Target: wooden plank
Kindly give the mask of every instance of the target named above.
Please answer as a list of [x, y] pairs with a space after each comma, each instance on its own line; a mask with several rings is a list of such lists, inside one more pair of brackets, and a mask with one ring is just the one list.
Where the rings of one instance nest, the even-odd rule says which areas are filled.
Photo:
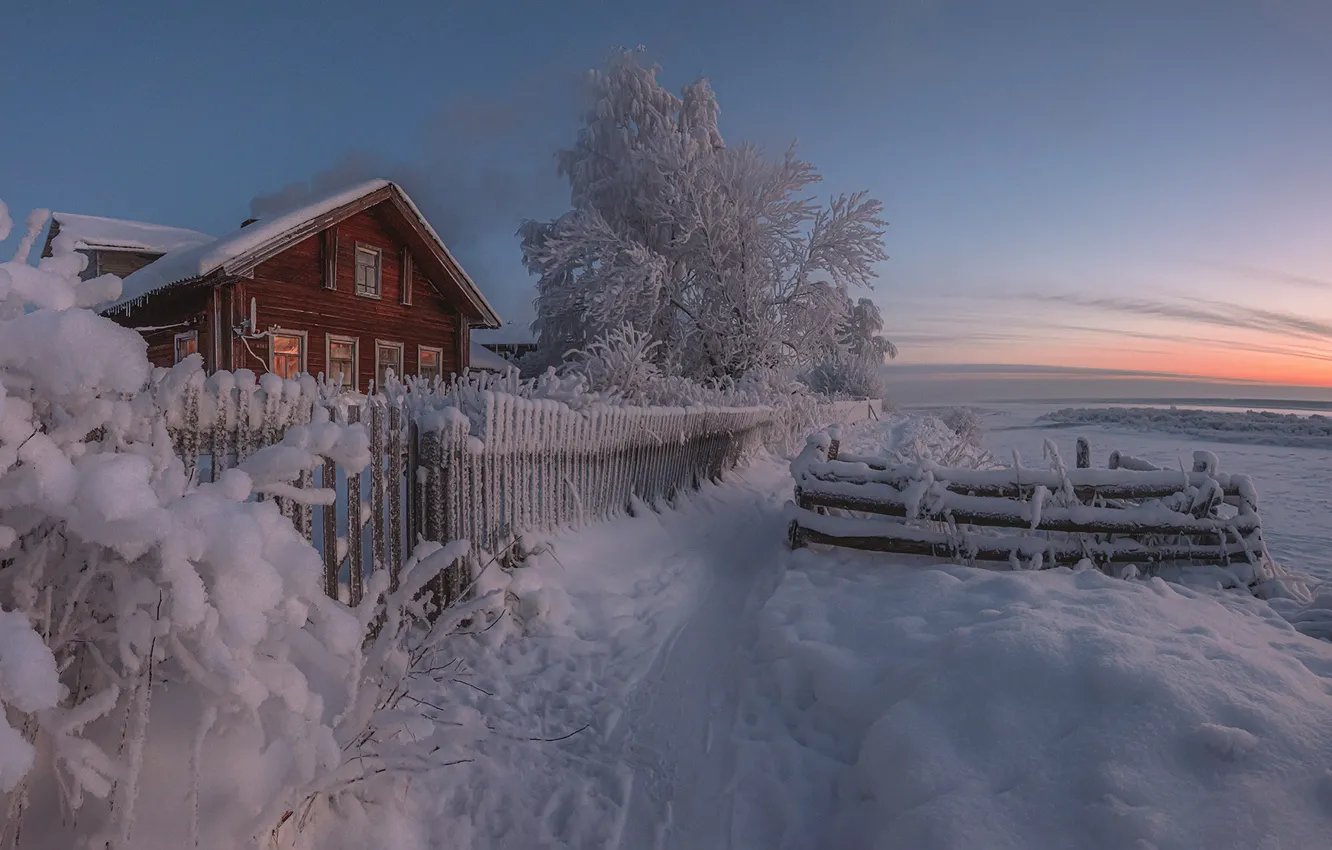
[[[310, 544], [314, 546], [313, 510], [313, 506], [305, 503], [296, 504], [296, 521], [297, 529]], [[297, 485], [301, 490], [309, 490], [313, 488], [313, 471], [309, 469], [301, 470]]]
[[[388, 411], [388, 493], [389, 507], [387, 544], [388, 548], [389, 590], [394, 593], [398, 589], [403, 558], [404, 534], [402, 526], [402, 509], [404, 457], [402, 427], [402, 409], [400, 404], [392, 403]], [[410, 478], [407, 483], [407, 489], [410, 494]]]
[[[362, 514], [361, 507], [361, 473], [347, 473], [348, 558], [349, 570], [349, 604], [354, 607], [360, 604], [363, 594]], [[350, 426], [360, 423], [360, 407], [354, 404], [347, 407], [347, 421]]]
[[[382, 400], [372, 399], [370, 403], [370, 441], [372, 462], [371, 471], [371, 533], [372, 571], [384, 570], [387, 566], [385, 551], [386, 539], [384, 493], [386, 485], [386, 460], [384, 432], [385, 418]], [[397, 478], [395, 474], [393, 481], [396, 490]], [[391, 460], [396, 464], [397, 458]]]
[[420, 431], [414, 418], [408, 417], [406, 450], [407, 454], [407, 478], [406, 491], [407, 501], [406, 510], [408, 526], [406, 536], [408, 553], [414, 550], [423, 538], [424, 526], [424, 517], [421, 509], [423, 488], [420, 482]]
[[[1049, 543], [1039, 538], [990, 538], [994, 543], [980, 542], [973, 535], [967, 547], [924, 540], [905, 534], [900, 535], [876, 528], [874, 533], [841, 535], [806, 527], [797, 520], [791, 520], [789, 536], [796, 547], [811, 543], [897, 554], [960, 559], [966, 561], [990, 561], [1009, 562], [1014, 558], [1014, 546]], [[1041, 553], [1043, 566], [1072, 566], [1085, 558], [1095, 563], [1125, 563], [1148, 564], [1167, 562], [1189, 562], [1195, 564], [1217, 564], [1248, 563], [1244, 542], [1223, 545], [1200, 546], [1164, 545], [1132, 550], [1098, 552], [1077, 546], [1046, 546]], [[1258, 541], [1250, 541], [1251, 546], [1262, 546]]]
[[[1120, 482], [1102, 483], [1094, 479], [1112, 470], [1096, 469], [1068, 470], [1068, 477], [1079, 500], [1088, 501], [1092, 498], [1142, 500], [1173, 496], [1188, 486], [1205, 487], [1215, 480], [1227, 497], [1241, 497], [1240, 476], [1223, 475], [1214, 478], [1202, 473], [1184, 473], [1167, 470], [1152, 472], [1117, 470], [1120, 476], [1136, 476]], [[985, 496], [1029, 498], [1039, 484], [1054, 492], [1062, 487], [1063, 479], [1058, 473], [1049, 470], [1023, 469], [1016, 475], [1012, 469], [988, 470], [957, 470], [940, 468], [933, 471], [935, 479], [953, 493]], [[843, 455], [841, 460], [814, 464], [805, 474], [812, 478], [860, 483], [881, 483], [903, 489], [919, 478], [919, 469], [909, 467], [856, 469], [863, 462]]]
[[[325, 579], [325, 592], [330, 598], [338, 599], [340, 560], [337, 556], [336, 501], [321, 506], [324, 544], [323, 556]], [[336, 466], [330, 458], [323, 457], [321, 486], [330, 492], [336, 493]]]
[[[1080, 521], [1065, 515], [1069, 509], [1048, 507], [1042, 511], [1041, 522], [1032, 530], [1095, 534], [1141, 535], [1146, 534], [1202, 536], [1214, 537], [1230, 529], [1245, 533], [1258, 529], [1260, 525], [1257, 514], [1243, 515], [1228, 521], [1201, 519], [1177, 513], [1175, 521], [1158, 521], [1146, 526], [1141, 521], [1104, 519]], [[900, 499], [858, 497], [810, 490], [804, 485], [796, 487], [796, 503], [805, 508], [819, 507], [841, 509], [894, 517], [908, 517], [908, 507], [904, 496]], [[918, 519], [945, 522], [951, 519], [958, 524], [1007, 528], [1030, 528], [1030, 523], [1019, 518], [956, 507], [938, 511], [921, 510]], [[1126, 513], [1106, 508], [1106, 513]], [[1015, 507], [1024, 503], [1013, 502]]]

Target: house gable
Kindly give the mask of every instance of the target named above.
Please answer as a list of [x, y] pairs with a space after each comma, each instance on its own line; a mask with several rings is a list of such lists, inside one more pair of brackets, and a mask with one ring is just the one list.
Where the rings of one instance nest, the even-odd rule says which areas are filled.
[[[429, 262], [418, 261], [398, 211], [386, 199], [307, 235], [256, 263], [244, 277], [230, 277], [222, 286], [221, 306], [225, 326], [239, 328], [249, 318], [252, 300], [259, 331], [237, 339], [230, 352], [232, 367], [264, 371], [271, 367], [270, 343], [276, 336], [291, 334], [303, 340], [302, 371], [332, 377], [329, 365], [331, 343], [355, 343], [355, 385], [363, 391], [378, 374], [380, 348], [401, 350], [399, 374], [420, 375], [423, 350], [437, 362], [444, 376], [458, 371], [469, 362], [461, 350], [467, 336], [468, 316]], [[356, 254], [358, 246], [373, 250], [380, 256], [379, 297], [358, 294], [356, 284]], [[333, 287], [327, 287], [325, 250], [336, 244]], [[413, 303], [402, 304], [403, 268], [412, 272]], [[414, 259], [404, 266], [404, 252]]]

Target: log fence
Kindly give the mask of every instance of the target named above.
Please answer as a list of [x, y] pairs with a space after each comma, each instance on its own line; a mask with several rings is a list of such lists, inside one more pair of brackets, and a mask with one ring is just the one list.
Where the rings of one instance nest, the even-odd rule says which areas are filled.
[[794, 500], [788, 507], [788, 542], [794, 549], [811, 543], [894, 553], [948, 558], [965, 562], [1007, 562], [1015, 568], [1075, 565], [1086, 560], [1098, 566], [1133, 563], [1150, 570], [1161, 564], [1220, 565], [1235, 568], [1250, 586], [1268, 575], [1270, 564], [1263, 541], [1256, 491], [1247, 476], [1220, 473], [1215, 455], [1197, 451], [1192, 470], [1167, 471], [1115, 452], [1109, 469], [1092, 469], [1088, 441], [1078, 440], [1076, 468], [1043, 470], [1021, 468], [969, 469], [894, 464], [885, 459], [843, 454], [833, 434], [815, 434], [793, 464]]

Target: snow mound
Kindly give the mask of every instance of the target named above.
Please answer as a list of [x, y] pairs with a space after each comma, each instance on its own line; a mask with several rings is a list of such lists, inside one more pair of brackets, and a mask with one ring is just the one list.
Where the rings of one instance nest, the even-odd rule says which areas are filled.
[[1102, 425], [1128, 429], [1188, 435], [1212, 441], [1267, 445], [1324, 448], [1332, 447], [1332, 418], [1321, 414], [1299, 415], [1258, 411], [1224, 412], [1173, 408], [1166, 409], [1156, 408], [1066, 408], [1040, 416], [1037, 422], [1059, 425]]
[[927, 459], [944, 466], [974, 468], [992, 468], [998, 465], [982, 446], [961, 436], [938, 417], [897, 414], [889, 414], [881, 420], [869, 421], [842, 431], [840, 444], [842, 453], [860, 456], [885, 458], [894, 464], [917, 464]]
[[966, 568], [926, 569], [885, 564], [882, 557], [852, 555], [836, 558], [801, 551], [763, 612], [757, 651], [761, 671], [742, 709], [740, 783], [754, 788], [737, 821], [772, 847], [1078, 848], [1323, 847], [1332, 825], [1332, 646], [1300, 636], [1267, 604], [1244, 596], [1203, 593], [1157, 581], [1127, 582], [1092, 572], [996, 573]]

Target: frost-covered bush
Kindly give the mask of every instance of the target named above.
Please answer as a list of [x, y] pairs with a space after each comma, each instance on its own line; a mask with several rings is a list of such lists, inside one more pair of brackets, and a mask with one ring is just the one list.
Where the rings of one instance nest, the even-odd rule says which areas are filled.
[[[365, 429], [331, 424], [323, 414], [209, 483], [195, 485], [174, 453], [163, 412], [152, 401], [166, 388], [204, 382], [199, 357], [154, 375], [141, 336], [83, 308], [117, 296], [120, 281], [110, 275], [80, 282], [84, 257], [64, 250], [32, 267], [28, 255], [48, 214], [40, 210], [29, 219], [15, 259], [0, 264], [0, 704], [0, 785], [5, 813], [1, 845], [10, 847], [19, 831], [40, 846], [134, 847], [136, 823], [148, 809], [153, 831], [177, 834], [176, 846], [232, 846], [271, 830], [290, 807], [385, 765], [348, 752], [374, 737], [386, 751], [402, 725], [388, 698], [410, 660], [402, 641], [404, 600], [387, 608], [376, 591], [355, 611], [323, 595], [321, 558], [271, 501], [252, 501], [255, 492], [276, 492], [326, 454], [353, 471], [369, 462]], [[381, 641], [366, 649], [362, 639], [370, 622], [386, 622]], [[12, 221], [0, 203], [0, 241], [7, 237]], [[304, 496], [325, 503], [330, 494], [315, 489]]]
[[814, 392], [833, 397], [844, 397], [868, 399], [882, 399], [885, 393], [885, 386], [880, 367], [883, 360], [868, 356], [847, 354], [825, 360], [806, 373], [804, 380]]
[[660, 343], [629, 325], [623, 325], [592, 341], [585, 349], [572, 351], [566, 360], [565, 373], [581, 375], [586, 381], [588, 388], [594, 392], [621, 398], [631, 403], [652, 403], [662, 394], [663, 374], [651, 358], [654, 349], [660, 347]]
[[973, 408], [965, 407], [957, 407], [949, 410], [941, 416], [942, 421], [967, 445], [979, 449], [984, 447], [984, 427], [979, 415]]

